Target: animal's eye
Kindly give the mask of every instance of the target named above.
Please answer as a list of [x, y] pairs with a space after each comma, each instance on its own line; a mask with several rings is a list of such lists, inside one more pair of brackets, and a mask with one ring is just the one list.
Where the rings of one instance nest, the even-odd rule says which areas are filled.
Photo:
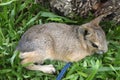
[[98, 46], [94, 43], [92, 41], [92, 46], [96, 48], [98, 48]]
[[87, 30], [85, 30], [84, 35], [85, 36], [90, 34], [91, 33]]

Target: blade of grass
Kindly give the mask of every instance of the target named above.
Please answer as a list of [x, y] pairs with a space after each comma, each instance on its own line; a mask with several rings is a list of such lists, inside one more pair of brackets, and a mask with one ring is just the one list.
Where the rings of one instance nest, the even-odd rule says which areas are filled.
[[97, 60], [95, 65], [93, 66], [92, 70], [93, 70], [86, 80], [93, 80], [94, 77], [97, 72], [98, 72], [100, 64], [99, 60]]
[[111, 64], [110, 65], [111, 68], [114, 72], [115, 70], [115, 72], [118, 76], [119, 74]]
[[3, 3], [0, 3], [0, 6], [4, 6], [9, 5], [14, 2], [18, 0], [11, 0], [11, 1]]
[[40, 11], [42, 12], [40, 12], [42, 17], [48, 17], [48, 20], [57, 21], [64, 22], [62, 21], [72, 23], [77, 23], [77, 21], [71, 20], [67, 18], [60, 16], [53, 14], [55, 13]]
[[2, 69], [4, 70], [0, 70], [0, 74], [2, 74], [7, 73], [13, 71], [10, 69]]
[[[120, 67], [114, 67], [113, 66], [114, 70], [110, 67], [102, 67], [100, 68], [99, 68], [98, 72], [103, 72], [107, 71], [105, 72], [111, 71], [115, 71], [119, 70], [120, 72]], [[92, 68], [88, 69], [91, 70], [92, 70]]]
[[40, 11], [38, 14], [27, 22], [25, 26], [27, 26], [31, 24], [33, 22], [39, 17], [40, 13]]
[[78, 72], [78, 74], [86, 78], [88, 75], [87, 74], [82, 72]]
[[4, 35], [0, 26], [0, 35], [3, 42], [5, 39]]
[[[64, 80], [75, 80], [79, 77], [80, 76], [76, 73], [74, 74], [72, 74], [68, 76], [65, 78], [62, 79]], [[76, 79], [75, 79], [75, 78], [76, 78]]]
[[16, 50], [10, 60], [12, 66], [13, 66], [15, 58], [18, 54], [19, 54]]

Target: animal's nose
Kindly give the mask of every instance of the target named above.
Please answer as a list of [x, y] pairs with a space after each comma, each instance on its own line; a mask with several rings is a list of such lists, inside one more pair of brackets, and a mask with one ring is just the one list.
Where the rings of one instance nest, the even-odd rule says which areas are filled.
[[98, 54], [102, 54], [106, 52], [107, 51], [102, 50], [98, 50], [97, 52]]

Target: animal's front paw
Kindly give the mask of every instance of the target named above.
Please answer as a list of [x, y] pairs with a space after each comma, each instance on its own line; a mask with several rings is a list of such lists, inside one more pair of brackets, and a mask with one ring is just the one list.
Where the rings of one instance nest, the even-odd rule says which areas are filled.
[[56, 72], [55, 67], [54, 69], [53, 65], [42, 65], [44, 66], [40, 66], [42, 67], [42, 71], [45, 73], [47, 73], [52, 74]]

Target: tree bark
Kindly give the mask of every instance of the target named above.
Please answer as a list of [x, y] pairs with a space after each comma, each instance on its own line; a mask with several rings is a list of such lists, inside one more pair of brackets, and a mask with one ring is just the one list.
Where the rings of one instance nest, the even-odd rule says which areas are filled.
[[[71, 18], [75, 18], [77, 16], [85, 17], [89, 16], [89, 13], [91, 13], [95, 16], [97, 17], [98, 16], [105, 13], [110, 12], [112, 13], [107, 17], [108, 20], [112, 20], [118, 23], [120, 22], [120, 0], [35, 0], [38, 4], [39, 1], [41, 1], [42, 4], [49, 3], [49, 4], [51, 11], [52, 11], [59, 15], [65, 16]], [[45, 4], [44, 6], [46, 6]]]

